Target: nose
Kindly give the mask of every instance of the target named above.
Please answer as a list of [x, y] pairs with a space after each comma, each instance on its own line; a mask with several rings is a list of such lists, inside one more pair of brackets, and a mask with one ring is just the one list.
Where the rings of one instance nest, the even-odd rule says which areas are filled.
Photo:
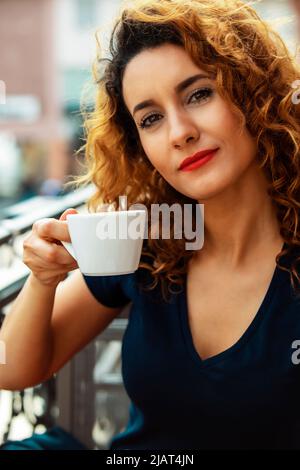
[[169, 133], [171, 146], [178, 149], [183, 148], [188, 143], [198, 141], [200, 133], [198, 128], [196, 124], [188, 113], [184, 112], [174, 112], [170, 124], [170, 131]]

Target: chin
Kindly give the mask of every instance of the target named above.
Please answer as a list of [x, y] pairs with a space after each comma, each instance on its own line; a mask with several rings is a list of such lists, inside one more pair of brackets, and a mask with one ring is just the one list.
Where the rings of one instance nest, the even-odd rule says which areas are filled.
[[202, 203], [206, 202], [220, 194], [222, 192], [219, 190], [214, 190], [214, 191], [188, 192], [184, 191], [180, 191], [183, 195], [190, 198], [195, 200], [200, 203]]

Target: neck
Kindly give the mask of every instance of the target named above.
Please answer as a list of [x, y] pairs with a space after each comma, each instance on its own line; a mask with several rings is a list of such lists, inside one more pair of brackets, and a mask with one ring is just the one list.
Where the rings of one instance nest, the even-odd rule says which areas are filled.
[[279, 225], [276, 215], [276, 209], [267, 191], [268, 185], [265, 177], [261, 170], [253, 166], [236, 184], [228, 188], [221, 194], [204, 202], [204, 245], [197, 255], [210, 257], [228, 267], [236, 268], [251, 262], [253, 255], [259, 253], [263, 256], [270, 254], [277, 254], [281, 249], [283, 241], [279, 231]]

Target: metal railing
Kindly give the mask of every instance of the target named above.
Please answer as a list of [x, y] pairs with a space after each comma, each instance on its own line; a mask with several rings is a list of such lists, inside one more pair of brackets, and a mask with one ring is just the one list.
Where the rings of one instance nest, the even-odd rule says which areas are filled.
[[[0, 414], [1, 412], [1, 401], [6, 400], [6, 419], [0, 419], [0, 443], [8, 439], [15, 438], [18, 419], [21, 415], [31, 427], [32, 431], [41, 432], [55, 424], [61, 425], [90, 448], [106, 449], [111, 436], [123, 429], [127, 421], [129, 400], [123, 386], [121, 372], [121, 341], [126, 328], [129, 306], [127, 306], [118, 318], [109, 325], [107, 329], [71, 360], [50, 380], [34, 388], [16, 392], [0, 391]], [[5, 219], [0, 220], [0, 275], [0, 319], [4, 318], [7, 310], [22, 288], [30, 272], [21, 261], [22, 248], [16, 248], [17, 242], [21, 243], [22, 239], [31, 229], [34, 222], [39, 219], [51, 217], [58, 218], [68, 207], [76, 208], [80, 212], [86, 210], [85, 203], [94, 190], [90, 186], [59, 197], [36, 197], [8, 208]], [[12, 252], [7, 266], [1, 265], [1, 250], [4, 247]]]
[[[43, 218], [57, 218], [68, 208], [78, 208], [83, 207], [88, 197], [92, 194], [93, 189], [90, 185], [89, 187], [79, 190], [61, 197], [35, 197], [14, 206], [7, 210], [8, 218], [0, 220], [0, 248], [7, 244], [13, 250], [14, 243], [19, 236], [30, 231], [33, 224], [36, 220]], [[29, 273], [24, 274], [16, 273], [13, 280], [3, 287], [1, 287], [0, 294], [0, 309], [11, 302], [16, 296], [22, 287]]]

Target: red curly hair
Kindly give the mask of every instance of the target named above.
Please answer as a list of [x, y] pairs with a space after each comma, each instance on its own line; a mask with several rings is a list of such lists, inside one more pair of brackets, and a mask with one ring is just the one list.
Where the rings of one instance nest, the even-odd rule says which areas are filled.
[[[97, 85], [96, 108], [86, 116], [85, 124], [86, 138], [85, 151], [87, 172], [74, 180], [77, 186], [94, 183], [96, 191], [88, 202], [89, 211], [95, 212], [104, 204], [110, 204], [115, 210], [119, 209], [119, 195], [126, 195], [128, 204], [143, 203], [149, 211], [152, 204], [169, 203], [191, 204], [195, 206], [197, 202], [181, 194], [168, 184], [150, 163], [141, 145], [136, 126], [125, 105], [122, 95], [122, 79], [125, 68], [131, 58], [143, 50], [168, 43], [182, 46], [197, 65], [215, 77], [218, 92], [239, 116], [242, 123], [256, 140], [258, 152], [258, 161], [269, 182], [268, 193], [275, 205], [281, 236], [289, 246], [275, 257], [277, 265], [290, 273], [293, 289], [300, 280], [297, 271], [297, 265], [300, 259], [296, 254], [300, 245], [299, 222], [298, 218], [300, 189], [300, 131], [299, 127], [300, 107], [293, 103], [292, 96], [295, 91], [291, 86], [299, 76], [299, 67], [280, 37], [257, 13], [253, 8], [239, 0], [134, 0], [123, 6], [114, 26], [110, 41], [110, 58], [102, 58], [99, 52], [94, 65], [94, 77]], [[189, 260], [194, 253], [185, 249], [186, 238], [176, 239], [149, 239], [144, 245], [142, 267], [149, 271], [153, 280], [150, 290], [160, 282], [164, 299], [172, 292], [172, 286], [183, 284]], [[288, 267], [280, 263], [283, 256], [292, 254], [292, 262]]]

